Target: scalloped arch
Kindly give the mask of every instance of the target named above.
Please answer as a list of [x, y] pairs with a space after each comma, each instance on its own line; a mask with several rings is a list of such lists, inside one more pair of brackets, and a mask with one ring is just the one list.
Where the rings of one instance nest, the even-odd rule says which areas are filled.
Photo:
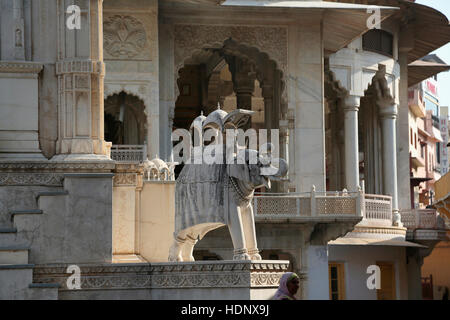
[[348, 95], [349, 94], [349, 90], [346, 89], [342, 84], [340, 80], [336, 79], [336, 75], [332, 69], [331, 68], [326, 71], [326, 82], [327, 80], [335, 91], [341, 93], [344, 97]]
[[129, 86], [123, 85], [105, 84], [104, 95], [104, 100], [105, 100], [109, 97], [114, 95], [115, 94], [121, 94], [119, 93], [124, 92], [127, 94], [135, 97], [142, 101], [142, 102], [144, 106], [144, 110], [143, 111], [147, 118], [149, 114], [148, 110], [149, 106], [148, 96], [144, 95], [145, 94], [140, 93], [138, 89], [136, 90], [133, 88]]
[[[178, 81], [180, 78], [180, 70], [191, 60], [196, 61], [196, 58], [203, 55], [205, 49], [226, 50], [228, 55], [233, 55], [239, 57], [245, 58], [255, 63], [256, 66], [257, 78], [261, 86], [264, 82], [265, 76], [264, 66], [268, 64], [273, 64], [275, 68], [280, 74], [280, 87], [281, 95], [280, 114], [281, 118], [285, 118], [287, 115], [287, 109], [282, 107], [287, 105], [287, 94], [286, 85], [284, 77], [285, 73], [276, 59], [272, 59], [268, 53], [263, 51], [259, 48], [251, 45], [245, 42], [239, 42], [231, 38], [227, 38], [222, 42], [218, 41], [214, 41], [210, 43], [203, 44], [201, 48], [195, 48], [192, 52], [192, 54], [186, 57], [179, 63], [175, 67], [175, 81], [174, 86], [176, 98], [180, 94], [178, 85]], [[175, 112], [174, 108], [168, 114], [174, 116]]]

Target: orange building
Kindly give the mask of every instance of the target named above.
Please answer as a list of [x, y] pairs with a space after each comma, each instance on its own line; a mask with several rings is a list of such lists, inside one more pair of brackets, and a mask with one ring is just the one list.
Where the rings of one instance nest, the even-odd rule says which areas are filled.
[[[450, 289], [450, 241], [440, 241], [434, 248], [432, 252], [428, 257], [424, 258], [421, 274], [423, 279], [429, 279], [432, 290], [429, 292], [424, 292], [424, 298], [443, 299], [449, 299]], [[447, 224], [447, 230], [450, 226], [450, 173], [447, 173], [435, 183], [435, 197], [436, 201], [434, 204], [442, 219], [441, 223]], [[447, 232], [447, 236], [450, 240], [450, 232]]]

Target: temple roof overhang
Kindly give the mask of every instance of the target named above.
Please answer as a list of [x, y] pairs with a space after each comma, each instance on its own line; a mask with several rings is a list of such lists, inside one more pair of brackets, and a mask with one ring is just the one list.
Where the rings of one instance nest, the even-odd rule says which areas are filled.
[[299, 17], [303, 15], [307, 16], [316, 13], [321, 13], [323, 21], [323, 38], [324, 50], [326, 54], [334, 53], [343, 48], [351, 42], [369, 30], [368, 21], [373, 14], [375, 9], [379, 9], [380, 15], [380, 23], [400, 9], [396, 7], [345, 3], [321, 1], [288, 1], [262, 0], [227, 0], [221, 3], [221, 6], [228, 7], [252, 8], [256, 9], [282, 13], [289, 13]]
[[[302, 24], [306, 25], [313, 21], [322, 21], [323, 29], [323, 42], [325, 54], [331, 54], [343, 48], [369, 30], [368, 21], [374, 13], [373, 9], [379, 9], [381, 23], [400, 9], [396, 7], [367, 5], [330, 2], [326, 1], [313, 1], [231, 0], [222, 1], [216, 0], [168, 0], [161, 2], [160, 9], [166, 18], [182, 18], [186, 23], [191, 21], [186, 17], [191, 16], [195, 18], [192, 22], [199, 23], [217, 23], [217, 15], [233, 13], [231, 17], [227, 16], [227, 23], [238, 24], [238, 19], [245, 19], [246, 23], [262, 25], [261, 23], [284, 25]], [[215, 15], [215, 19], [209, 19], [208, 14]]]
[[444, 14], [437, 10], [428, 6], [404, 0], [328, 0], [326, 1], [363, 4], [372, 4], [396, 7], [401, 8], [387, 20], [395, 19], [401, 23], [401, 30], [411, 30], [413, 35], [413, 42], [408, 53], [408, 63], [411, 63], [423, 57], [450, 42], [450, 27], [448, 18]]

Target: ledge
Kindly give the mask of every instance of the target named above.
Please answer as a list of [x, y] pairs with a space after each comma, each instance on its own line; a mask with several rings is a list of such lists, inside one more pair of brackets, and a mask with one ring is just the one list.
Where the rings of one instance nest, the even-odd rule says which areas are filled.
[[18, 264], [16, 265], [0, 265], [0, 270], [18, 269], [32, 269], [36, 266], [33, 264]]
[[361, 216], [351, 215], [343, 216], [345, 215], [335, 216], [330, 215], [326, 216], [305, 216], [283, 215], [255, 215], [255, 223], [275, 223], [279, 224], [284, 223], [295, 223], [299, 224], [308, 223], [354, 223], [358, 223], [362, 218]]
[[27, 73], [38, 74], [43, 68], [43, 64], [34, 62], [24, 61], [0, 61], [0, 73]]
[[60, 284], [56, 283], [33, 283], [29, 285], [30, 290], [31, 289], [36, 288], [40, 289], [53, 288], [60, 288], [61, 286]]
[[21, 161], [14, 161], [1, 159], [0, 162], [0, 172], [11, 173], [18, 172], [22, 173], [45, 172], [49, 172], [56, 173], [60, 172], [93, 171], [98, 172], [105, 171], [109, 172], [115, 168], [115, 161], [97, 161], [91, 160], [87, 161], [63, 161], [41, 160], [29, 160], [25, 159]]
[[1, 227], [0, 229], [0, 233], [17, 233], [17, 229], [15, 228], [5, 227]]
[[64, 173], [64, 178], [110, 178], [114, 177], [115, 174], [113, 173], [66, 173], [65, 175]]
[[21, 251], [30, 250], [30, 247], [25, 245], [13, 245], [11, 246], [0, 246], [0, 251]]
[[[259, 289], [264, 288], [277, 289], [281, 277], [288, 269], [289, 261], [280, 260], [244, 261], [198, 261], [194, 262], [164, 263], [93, 264], [85, 265], [79, 264], [81, 272], [81, 290], [111, 290], [134, 289], [190, 289], [235, 288]], [[55, 265], [39, 265], [34, 268], [33, 277], [35, 283], [59, 283], [63, 291], [68, 290], [66, 284], [68, 275], [66, 271], [69, 264], [59, 264]]]
[[37, 201], [40, 197], [47, 196], [62, 196], [70, 194], [67, 192], [69, 191], [50, 191], [46, 192], [39, 192], [36, 197]]

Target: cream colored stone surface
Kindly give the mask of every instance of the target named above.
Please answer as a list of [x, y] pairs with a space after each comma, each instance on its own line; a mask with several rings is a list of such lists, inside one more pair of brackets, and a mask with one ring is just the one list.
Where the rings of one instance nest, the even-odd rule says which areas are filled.
[[136, 217], [136, 187], [132, 186], [124, 187], [126, 186], [121, 186], [117, 187], [113, 187], [113, 198], [112, 202], [113, 214], [112, 220], [113, 228], [113, 254], [129, 254], [135, 252], [135, 239]]
[[0, 158], [29, 158], [44, 159], [39, 146], [38, 129], [39, 131], [38, 104], [38, 78], [36, 74], [30, 73], [4, 73], [0, 70], [0, 95], [1, 99], [0, 104], [1, 115], [0, 120]]
[[163, 262], [168, 261], [168, 254], [171, 243], [172, 245], [175, 220], [175, 182], [145, 182], [141, 194], [141, 203], [140, 226], [139, 253], [145, 259], [150, 262]]
[[[295, 117], [294, 127], [292, 131], [294, 141], [289, 143], [290, 167], [290, 176], [296, 180], [290, 182], [296, 186], [296, 192], [308, 192], [314, 184], [317, 190], [324, 190], [325, 186], [324, 176], [325, 172], [325, 147], [323, 121], [324, 114], [323, 105], [323, 69], [322, 58], [323, 52], [321, 44], [322, 32], [318, 23], [313, 25], [289, 26], [288, 58], [288, 73], [287, 77], [288, 108], [293, 110]], [[304, 31], [317, 40], [310, 42], [302, 42], [297, 40]]]
[[118, 0], [104, 2], [104, 56], [106, 68], [104, 98], [122, 91], [137, 96], [144, 102], [147, 119], [147, 135], [146, 139], [148, 159], [154, 159], [160, 152], [160, 145], [159, 68], [158, 25], [158, 1], [154, 0], [129, 2], [131, 1]]

